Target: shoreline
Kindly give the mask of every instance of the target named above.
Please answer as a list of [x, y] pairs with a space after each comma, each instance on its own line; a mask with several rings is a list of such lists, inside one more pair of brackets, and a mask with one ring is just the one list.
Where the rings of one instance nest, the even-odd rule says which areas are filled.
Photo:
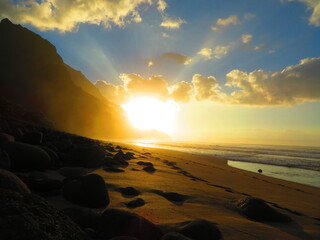
[[[183, 205], [189, 205], [193, 210], [184, 209], [187, 214], [182, 214], [198, 218], [202, 217], [214, 222], [224, 225], [224, 228], [236, 228], [249, 234], [251, 230], [270, 237], [245, 238], [250, 239], [271, 239], [282, 235], [282, 239], [309, 239], [305, 234], [309, 233], [314, 236], [320, 237], [319, 225], [320, 207], [318, 203], [320, 199], [320, 189], [315, 187], [305, 185], [274, 178], [251, 172], [231, 167], [227, 165], [227, 160], [208, 156], [181, 152], [163, 149], [142, 147], [128, 144], [134, 150], [140, 152], [150, 152], [152, 157], [147, 158], [159, 169], [158, 173], [165, 176], [170, 173], [173, 183], [155, 181], [154, 179], [148, 184], [147, 188], [155, 187], [157, 183], [168, 191], [174, 191], [194, 197], [193, 200], [188, 201]], [[290, 231], [282, 224], [275, 224], [271, 229], [263, 227], [258, 223], [250, 221], [237, 213], [230, 206], [231, 202], [244, 196], [250, 196], [260, 198], [264, 200], [273, 206], [289, 215], [299, 227], [300, 231], [296, 232], [296, 228], [292, 228]], [[163, 164], [162, 160], [173, 161], [176, 163], [174, 167], [179, 169], [173, 169]], [[178, 222], [188, 219], [184, 218], [181, 219], [181, 212], [176, 209], [178, 212], [174, 218]], [[204, 209], [210, 209], [218, 214], [221, 218], [210, 214]], [[163, 218], [161, 213], [157, 212], [160, 216], [160, 223], [164, 223], [169, 219]], [[136, 181], [129, 176], [125, 181], [135, 183]], [[255, 227], [246, 230], [245, 224], [251, 224]], [[106, 177], [106, 181], [113, 183], [114, 179]], [[137, 183], [137, 187], [141, 187], [141, 183]], [[150, 209], [158, 209], [154, 205]], [[170, 206], [174, 208], [180, 208], [175, 206]], [[265, 233], [270, 230], [270, 234]], [[184, 184], [182, 187], [178, 184]], [[185, 190], [186, 187], [191, 189]], [[253, 229], [256, 227], [260, 230]], [[167, 179], [163, 177], [160, 179]]]
[[[266, 162], [261, 162], [252, 160], [234, 159], [230, 159], [226, 156], [224, 157], [216, 156], [209, 152], [201, 152], [201, 149], [197, 152], [193, 150], [187, 150], [188, 147], [180, 147], [182, 149], [178, 149], [179, 147], [168, 147], [160, 145], [147, 143], [138, 143], [129, 143], [135, 146], [147, 147], [151, 148], [160, 149], [165, 149], [180, 152], [198, 155], [203, 155], [215, 158], [220, 158], [226, 160], [226, 164], [231, 167], [244, 170], [250, 172], [257, 173], [259, 169], [263, 169], [263, 173], [259, 173], [262, 175], [291, 182], [298, 183], [303, 185], [316, 187], [320, 189], [320, 182], [315, 181], [311, 179], [320, 179], [320, 171], [315, 170], [310, 167], [301, 167], [293, 166], [282, 164], [274, 164]], [[269, 146], [277, 147], [277, 145], [271, 145]], [[256, 169], [253, 169], [253, 166], [256, 166]], [[272, 169], [274, 171], [269, 171]]]

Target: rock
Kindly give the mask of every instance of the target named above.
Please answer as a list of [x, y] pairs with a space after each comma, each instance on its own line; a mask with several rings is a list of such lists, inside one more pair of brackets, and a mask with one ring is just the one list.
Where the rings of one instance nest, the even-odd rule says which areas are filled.
[[113, 159], [117, 162], [126, 162], [124, 161], [129, 160], [127, 155], [122, 152], [124, 151], [120, 150], [113, 156]]
[[57, 209], [52, 206], [42, 198], [36, 195], [30, 194], [20, 193], [8, 190], [1, 189], [0, 194], [0, 239], [7, 240], [11, 239], [18, 240], [35, 239], [58, 240], [87, 240], [88, 238], [84, 232], [64, 214], [63, 214]]
[[152, 166], [146, 166], [148, 167], [144, 167], [143, 170], [149, 173], [153, 173], [157, 170]]
[[175, 232], [170, 232], [166, 234], [160, 239], [163, 240], [193, 240], [179, 233]]
[[67, 208], [63, 209], [63, 213], [70, 217], [75, 223], [83, 229], [90, 228], [95, 230], [99, 227], [98, 226], [100, 219], [100, 214], [97, 213], [89, 209], [82, 208], [78, 207], [70, 207], [72, 208]]
[[110, 167], [105, 167], [103, 170], [107, 172], [111, 172], [115, 173], [126, 172], [122, 169], [120, 169], [115, 167], [109, 166]]
[[108, 193], [104, 179], [100, 176], [96, 174], [91, 174], [84, 176], [66, 183], [63, 189], [63, 196], [68, 200], [72, 202], [83, 206], [95, 208], [99, 208], [108, 206], [110, 201]]
[[261, 199], [250, 197], [244, 197], [235, 202], [235, 205], [238, 210], [244, 215], [254, 220], [259, 221], [281, 222], [287, 222], [292, 221], [290, 217], [277, 211], [269, 206], [266, 202]]
[[41, 145], [37, 146], [40, 147], [42, 149], [49, 155], [53, 162], [57, 163], [58, 162], [60, 157], [59, 156], [55, 151], [48, 147], [46, 146]]
[[161, 194], [159, 194], [168, 200], [171, 201], [181, 202], [186, 200], [186, 196], [183, 195], [175, 192], [165, 192]]
[[92, 239], [94, 239], [98, 238], [98, 232], [91, 228], [88, 228], [84, 229], [85, 233]]
[[140, 195], [141, 192], [132, 187], [128, 187], [124, 188], [120, 188], [119, 191], [120, 191], [122, 195], [127, 196], [135, 196]]
[[30, 193], [30, 191], [28, 187], [26, 186], [24, 182], [22, 182], [20, 178], [19, 178], [14, 174], [6, 170], [2, 169], [0, 169], [0, 188], [2, 189], [6, 189], [22, 193]]
[[84, 175], [88, 173], [88, 170], [82, 167], [63, 167], [58, 170], [58, 171], [61, 175], [66, 177], [69, 178], [76, 178]]
[[64, 153], [68, 152], [69, 151], [73, 148], [74, 148], [74, 146], [71, 140], [69, 139], [61, 139], [53, 141], [50, 143], [59, 150], [57, 151], [60, 151]]
[[185, 236], [194, 240], [218, 240], [222, 238], [222, 235], [219, 229], [212, 223], [206, 220], [198, 219], [200, 220], [195, 220], [188, 223], [184, 226], [181, 228], [179, 232]]
[[4, 151], [0, 149], [0, 169], [3, 169], [10, 170], [11, 166], [11, 161], [9, 155]]
[[162, 235], [162, 231], [155, 225], [151, 222], [144, 218], [134, 213], [129, 212], [117, 209], [108, 209], [103, 212], [99, 226], [100, 238], [110, 238], [118, 236], [125, 236], [134, 237], [140, 240], [159, 240]]
[[83, 145], [85, 146], [78, 146], [70, 151], [69, 155], [70, 161], [70, 163], [88, 168], [94, 168], [102, 166], [105, 162], [105, 153], [103, 149], [101, 147], [92, 145], [93, 146], [87, 146]]
[[54, 191], [59, 190], [62, 188], [62, 181], [54, 179], [40, 179], [42, 180], [37, 180], [31, 181], [29, 185], [30, 185], [31, 189], [37, 192], [42, 193], [49, 193]]
[[261, 173], [263, 172], [262, 169], [258, 169], [258, 172]]
[[142, 161], [138, 161], [137, 164], [143, 166], [148, 166], [153, 167], [153, 163], [149, 162]]
[[14, 142], [15, 138], [13, 136], [6, 133], [4, 133], [0, 132], [0, 143], [3, 142]]
[[33, 171], [31, 172], [30, 172], [29, 176], [28, 176], [31, 181], [41, 180], [46, 179], [48, 179], [47, 175], [43, 172], [37, 171]]
[[145, 201], [141, 198], [138, 198], [136, 199], [126, 203], [125, 204], [127, 207], [132, 209], [135, 208], [140, 207], [145, 205]]
[[1, 148], [5, 150], [8, 154], [11, 160], [11, 168], [14, 169], [44, 169], [49, 167], [52, 166], [52, 161], [49, 155], [42, 149], [36, 146], [19, 142], [5, 142], [1, 144]]
[[140, 240], [136, 238], [135, 237], [123, 236], [118, 236], [120, 237], [116, 237], [109, 239], [112, 240]]
[[42, 132], [38, 132], [34, 131], [36, 132], [32, 132], [24, 134], [21, 140], [21, 141], [25, 143], [34, 145], [38, 145], [42, 144], [43, 140], [44, 140], [44, 136]]

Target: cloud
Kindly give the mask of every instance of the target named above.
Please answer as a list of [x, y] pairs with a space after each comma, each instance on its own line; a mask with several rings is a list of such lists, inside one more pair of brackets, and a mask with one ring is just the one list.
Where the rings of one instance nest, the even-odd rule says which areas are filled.
[[[80, 23], [85, 23], [98, 25], [102, 25], [107, 28], [111, 28], [112, 24], [122, 27], [131, 22], [140, 22], [141, 18], [137, 8], [144, 3], [147, 4], [152, 4], [151, 0], [120, 0], [116, 1], [112, 0], [79, 0], [75, 1], [57, 0], [45, 0], [47, 1], [30, 0], [26, 1], [22, 0], [13, 1], [9, 0], [0, 0], [0, 18], [9, 18], [14, 22], [18, 22], [22, 24], [29, 24], [37, 28], [42, 31], [53, 30], [58, 30], [62, 32], [72, 31], [76, 30]], [[165, 3], [161, 3], [162, 9]]]
[[157, 9], [161, 12], [163, 12], [167, 7], [167, 3], [163, 0], [158, 0], [158, 5]]
[[191, 84], [187, 82], [183, 81], [182, 81], [175, 84], [169, 88], [170, 93], [170, 97], [174, 100], [178, 102], [187, 102], [191, 99], [192, 95], [193, 88]]
[[243, 43], [245, 43], [245, 44], [250, 42], [252, 40], [253, 36], [254, 35], [247, 34], [243, 34], [241, 37]]
[[179, 29], [182, 24], [186, 23], [186, 21], [180, 18], [170, 18], [166, 16], [165, 17], [164, 15], [163, 20], [160, 25], [160, 26], [170, 29]]
[[220, 59], [226, 55], [227, 55], [231, 47], [230, 45], [225, 45], [227, 46], [216, 46], [213, 52], [214, 52], [214, 56], [216, 59]]
[[200, 74], [194, 74], [191, 82], [182, 81], [171, 85], [161, 76], [153, 76], [149, 78], [144, 78], [137, 74], [121, 74], [120, 77], [123, 83], [117, 86], [99, 80], [95, 84], [106, 98], [119, 104], [122, 104], [132, 97], [143, 96], [149, 96], [158, 98], [164, 100], [172, 99], [178, 102], [187, 102], [193, 99], [200, 101], [208, 100], [225, 104], [256, 106], [287, 106], [320, 100], [320, 83], [319, 79], [320, 73], [320, 58], [308, 58], [302, 60], [296, 65], [289, 66], [281, 71], [275, 72], [268, 72], [262, 69], [253, 71], [249, 73], [235, 69], [226, 74], [226, 82], [225, 87], [228, 91], [223, 91], [217, 80], [214, 76], [204, 76]]
[[100, 91], [102, 95], [111, 101], [121, 105], [128, 101], [130, 98], [135, 97], [143, 96], [154, 97], [159, 99], [164, 100], [172, 99], [178, 102], [187, 102], [191, 99], [192, 95], [192, 84], [182, 81], [169, 86], [168, 82], [162, 76], [158, 75], [153, 76], [149, 78], [144, 78], [138, 74], [121, 74], [120, 77], [122, 84], [118, 85], [114, 85], [103, 81], [96, 81], [95, 85]]
[[206, 77], [199, 74], [195, 74], [192, 79], [193, 89], [194, 87], [194, 92], [196, 100], [200, 101], [207, 100], [217, 100], [221, 101], [224, 96], [224, 94], [219, 91], [219, 85], [215, 77], [213, 76]]
[[315, 27], [320, 27], [320, 1], [318, 0], [287, 0], [290, 1], [299, 1], [304, 3], [307, 4], [308, 10], [309, 8], [312, 12], [312, 13], [309, 19], [309, 23], [312, 25], [317, 26]]
[[170, 38], [172, 37], [168, 34], [164, 32], [162, 32], [161, 35], [162, 37], [166, 38]]
[[237, 87], [241, 89], [232, 92], [227, 101], [232, 104], [259, 105], [292, 105], [307, 102], [317, 101], [320, 100], [320, 83], [319, 79], [320, 73], [320, 58], [308, 58], [301, 60], [298, 65], [289, 66], [280, 72], [269, 73], [263, 70], [258, 70], [248, 73], [238, 70], [233, 70], [227, 74], [227, 86]]
[[211, 48], [202, 48], [197, 54], [201, 55], [202, 56], [208, 60], [212, 58], [213, 52]]
[[148, 62], [148, 66], [155, 66], [164, 63], [168, 62], [172, 63], [173, 62], [178, 65], [187, 65], [193, 60], [189, 57], [181, 54], [171, 52], [168, 52], [161, 54], [161, 56], [154, 59], [149, 60]]
[[221, 28], [226, 27], [232, 25], [239, 25], [241, 23], [237, 15], [230, 15], [229, 17], [222, 19], [224, 18], [219, 18], [216, 22], [214, 26], [213, 25], [211, 29], [214, 31], [219, 31]]

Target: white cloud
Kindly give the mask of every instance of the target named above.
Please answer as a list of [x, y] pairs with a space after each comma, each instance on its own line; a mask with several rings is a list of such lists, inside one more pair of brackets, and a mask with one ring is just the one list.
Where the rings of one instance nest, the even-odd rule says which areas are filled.
[[170, 29], [179, 29], [182, 24], [186, 23], [186, 21], [180, 18], [170, 18], [166, 16], [165, 17], [164, 15], [163, 20], [160, 25], [160, 26]]
[[247, 34], [243, 34], [241, 37], [243, 43], [245, 43], [245, 44], [250, 42], [252, 40], [253, 36], [254, 35]]
[[164, 32], [162, 32], [161, 36], [162, 34], [162, 37], [166, 38], [170, 38], [172, 37], [168, 34]]
[[214, 52], [214, 56], [216, 59], [220, 59], [226, 55], [227, 55], [231, 47], [232, 46], [227, 45], [225, 46], [216, 46], [213, 52]]
[[197, 54], [201, 55], [202, 56], [206, 59], [208, 60], [212, 58], [213, 52], [211, 48], [202, 48]]
[[171, 85], [161, 76], [153, 76], [147, 79], [137, 74], [122, 74], [120, 77], [122, 84], [117, 86], [101, 81], [97, 81], [96, 85], [104, 96], [110, 100], [120, 104], [122, 104], [133, 96], [153, 96], [164, 100], [171, 99], [182, 102], [187, 102], [194, 98], [198, 101], [208, 100], [226, 104], [230, 104], [254, 106], [286, 106], [308, 102], [320, 101], [320, 83], [319, 79], [320, 73], [320, 58], [308, 58], [302, 60], [296, 65], [289, 66], [281, 71], [271, 73], [264, 70], [256, 70], [248, 73], [236, 69], [229, 72], [226, 76], [227, 83], [224, 86], [232, 90], [230, 94], [226, 94], [221, 88], [217, 80], [214, 76], [204, 76], [200, 74], [194, 74], [191, 83], [183, 81]]
[[215, 77], [213, 76], [206, 77], [199, 74], [195, 74], [192, 79], [192, 82], [194, 90], [195, 97], [198, 101], [209, 100], [213, 100], [222, 99], [223, 94], [217, 89], [219, 89], [219, 85]]
[[154, 59], [149, 60], [148, 62], [148, 66], [154, 66], [163, 63], [169, 62], [173, 62], [178, 65], [187, 65], [193, 60], [189, 57], [181, 54], [170, 52], [165, 52], [167, 53], [163, 53], [158, 57]]
[[10, 0], [0, 0], [0, 18], [10, 18], [13, 22], [17, 22], [23, 24], [30, 24], [42, 31], [53, 30], [58, 30], [62, 32], [75, 31], [80, 23], [85, 23], [99, 25], [109, 28], [114, 24], [121, 27], [132, 22], [140, 22], [141, 20], [138, 7], [144, 3], [147, 4], [153, 4], [148, 0], [89, 0], [91, 1], [83, 0], [72, 1], [62, 0], [48, 0], [44, 1], [30, 0], [26, 1], [18, 0], [14, 3]]
[[220, 18], [216, 21], [215, 25], [210, 28], [214, 31], [218, 31], [222, 29], [220, 28], [226, 27], [232, 25], [239, 25], [241, 23], [237, 15], [230, 15], [229, 17], [222, 19], [224, 18]]
[[238, 70], [233, 70], [227, 74], [227, 86], [232, 86], [242, 89], [232, 92], [228, 99], [228, 102], [234, 104], [259, 105], [290, 105], [320, 100], [320, 83], [319, 79], [320, 73], [320, 58], [309, 58], [301, 60], [299, 64], [287, 67], [280, 72], [269, 73], [263, 70], [258, 70], [248, 73]]
[[218, 26], [222, 26], [225, 27], [231, 25], [239, 25], [240, 23], [240, 21], [237, 15], [230, 15], [230, 16], [224, 19], [220, 18], [216, 21], [216, 25]]
[[166, 1], [162, 0], [158, 0], [158, 5], [157, 9], [162, 12], [167, 8], [167, 4]]
[[287, 0], [290, 1], [299, 1], [307, 4], [308, 10], [309, 8], [312, 12], [311, 17], [310, 15], [309, 22], [310, 24], [315, 26], [320, 27], [320, 1], [318, 0]]

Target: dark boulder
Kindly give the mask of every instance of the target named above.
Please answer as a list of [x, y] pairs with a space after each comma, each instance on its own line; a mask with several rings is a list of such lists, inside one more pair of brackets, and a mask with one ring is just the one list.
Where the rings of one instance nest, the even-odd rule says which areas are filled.
[[1, 189], [0, 194], [0, 239], [5, 240], [33, 240], [37, 239], [56, 240], [83, 240], [88, 239], [87, 235], [74, 223], [68, 217], [52, 206], [42, 198], [36, 195], [30, 194], [20, 193], [8, 190]]
[[49, 155], [42, 149], [36, 146], [19, 142], [5, 142], [1, 144], [1, 148], [5, 150], [8, 154], [11, 160], [11, 165], [12, 169], [43, 169], [52, 166], [52, 161]]
[[191, 239], [179, 233], [175, 232], [170, 232], [166, 234], [160, 239], [163, 240], [191, 240]]
[[112, 240], [140, 240], [136, 238], [135, 237], [123, 236], [118, 236], [120, 237], [116, 237], [109, 239]]
[[157, 170], [152, 166], [146, 166], [148, 167], [144, 167], [143, 170], [149, 173], [153, 173]]
[[39, 145], [43, 143], [44, 141], [44, 136], [42, 132], [40, 132], [34, 131], [36, 132], [32, 132], [24, 134], [21, 140], [23, 142], [29, 144], [35, 145]]
[[153, 163], [149, 162], [142, 161], [138, 161], [137, 164], [143, 166], [148, 166], [153, 167]]
[[100, 214], [96, 213], [96, 212], [89, 209], [82, 208], [78, 207], [69, 207], [71, 208], [67, 208], [63, 209], [63, 213], [70, 217], [75, 223], [83, 229], [90, 228], [95, 230], [99, 227], [98, 226], [100, 219]]
[[11, 161], [9, 156], [5, 151], [0, 149], [0, 169], [3, 169], [10, 170], [11, 166]]
[[59, 156], [56, 151], [55, 151], [48, 147], [47, 146], [39, 145], [38, 147], [44, 150], [50, 157], [54, 163], [57, 163], [58, 162], [60, 157]]
[[80, 167], [63, 167], [58, 170], [58, 172], [63, 176], [69, 178], [76, 178], [84, 175], [88, 173], [88, 170], [86, 168]]
[[2, 189], [6, 189], [19, 192], [22, 193], [30, 193], [30, 192], [29, 188], [25, 185], [25, 183], [21, 181], [21, 179], [11, 172], [8, 171], [3, 169], [0, 169], [0, 188]]
[[100, 176], [96, 174], [91, 174], [72, 180], [66, 183], [63, 189], [63, 195], [67, 200], [80, 205], [87, 207], [96, 208], [100, 208], [108, 206], [110, 201], [108, 193], [104, 179]]
[[141, 198], [136, 198], [138, 199], [135, 199], [124, 204], [128, 207], [127, 208], [133, 209], [134, 208], [140, 207], [145, 205], [145, 201]]
[[117, 209], [106, 209], [102, 215], [99, 227], [100, 237], [103, 238], [110, 238], [120, 236], [124, 236], [135, 237], [140, 240], [158, 240], [163, 236], [162, 231], [158, 227], [148, 220], [134, 213], [129, 212]]
[[6, 133], [4, 133], [0, 132], [0, 143], [3, 142], [8, 142], [6, 141], [10, 142], [14, 142], [15, 138], [13, 136]]
[[219, 229], [212, 223], [206, 220], [198, 219], [200, 220], [195, 220], [190, 222], [183, 226], [181, 228], [179, 232], [185, 236], [194, 240], [218, 240], [222, 238], [222, 235]]
[[125, 187], [127, 188], [122, 188], [118, 189], [121, 193], [122, 195], [127, 196], [136, 196], [140, 194], [141, 192], [136, 189], [132, 187]]
[[89, 146], [83, 145], [76, 147], [69, 152], [69, 160], [71, 164], [88, 168], [94, 168], [102, 166], [105, 162], [105, 151], [101, 147], [93, 145]]
[[287, 222], [292, 221], [290, 217], [277, 211], [269, 206], [266, 202], [261, 199], [250, 197], [244, 197], [235, 202], [235, 205], [238, 210], [244, 215], [251, 219], [258, 221], [280, 222]]
[[54, 147], [58, 149], [58, 151], [60, 151], [64, 153], [68, 152], [69, 151], [74, 148], [74, 146], [71, 140], [66, 138], [64, 139], [55, 140], [51, 142], [50, 142]]

